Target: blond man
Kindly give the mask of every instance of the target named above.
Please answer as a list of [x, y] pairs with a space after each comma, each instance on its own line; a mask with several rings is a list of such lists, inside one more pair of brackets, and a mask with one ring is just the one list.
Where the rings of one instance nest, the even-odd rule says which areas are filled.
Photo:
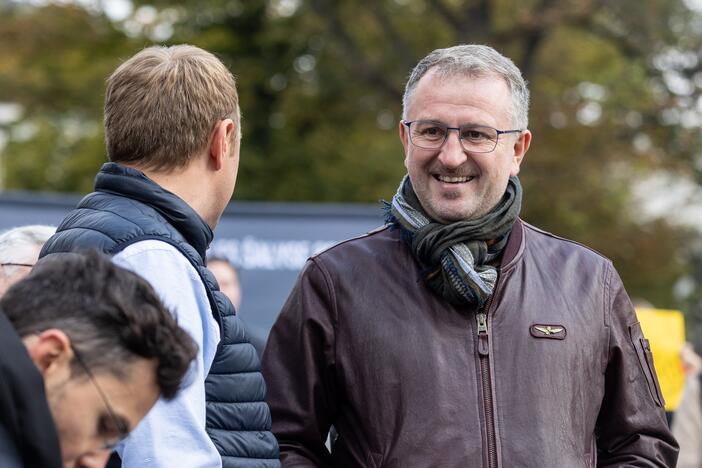
[[83, 199], [58, 227], [57, 234], [48, 241], [41, 255], [94, 248], [114, 256], [115, 263], [135, 271], [148, 280], [198, 344], [200, 350], [191, 373], [191, 383], [174, 402], [159, 402], [130, 438], [117, 448], [123, 465], [208, 467], [215, 466], [279, 466], [277, 444], [270, 431], [270, 413], [265, 401], [265, 386], [256, 352], [250, 344], [229, 300], [221, 293], [213, 276], [205, 267], [205, 253], [221, 215], [233, 192], [237, 176], [241, 135], [240, 114], [234, 77], [215, 56], [194, 46], [149, 47], [123, 63], [108, 79], [105, 102], [105, 130], [108, 162], [96, 176], [95, 191]]

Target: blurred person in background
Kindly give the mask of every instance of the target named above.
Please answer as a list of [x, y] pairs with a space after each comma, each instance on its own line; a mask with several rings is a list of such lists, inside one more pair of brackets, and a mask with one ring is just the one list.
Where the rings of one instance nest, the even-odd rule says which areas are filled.
[[672, 432], [680, 446], [680, 453], [677, 468], [702, 468], [702, 373], [702, 362], [699, 355], [695, 351], [695, 346], [687, 342], [681, 351], [681, 358], [687, 377], [681, 398], [672, 420]]
[[265, 401], [266, 389], [255, 348], [246, 341], [243, 327], [227, 297], [221, 293], [213, 276], [205, 267], [205, 256], [215, 228], [233, 193], [237, 177], [241, 137], [241, 120], [235, 78], [222, 62], [206, 50], [186, 45], [146, 48], [121, 64], [108, 79], [103, 112], [108, 160], [96, 176], [95, 191], [84, 198], [73, 212], [69, 213], [43, 248], [41, 256], [93, 248], [113, 256], [113, 261], [147, 279], [199, 346], [194, 382], [171, 402], [159, 402], [127, 441], [119, 445], [110, 466], [140, 466], [147, 459], [150, 466], [167, 467], [280, 467], [277, 441], [270, 431], [270, 411]]
[[698, 373], [702, 371], [702, 358], [695, 350], [696, 346], [692, 343], [686, 342], [680, 351], [680, 357], [683, 368], [683, 371], [686, 376], [690, 376]]
[[13, 284], [28, 274], [38, 258], [40, 250], [44, 244], [55, 231], [55, 227], [43, 225], [27, 225], [29, 226], [16, 227], [0, 233], [0, 297]]
[[111, 263], [109, 259], [95, 253], [59, 256], [39, 262], [30, 275], [13, 285], [0, 300], [0, 454], [0, 465], [4, 468], [100, 467], [104, 466], [114, 445], [129, 434], [161, 395], [166, 399], [174, 399], [197, 352], [194, 342], [169, 313], [148, 283], [135, 274]]
[[[667, 426], [662, 397], [648, 347], [626, 291], [611, 262], [594, 251], [531, 226], [519, 219], [522, 191], [517, 175], [532, 138], [528, 125], [528, 89], [519, 69], [507, 58], [488, 46], [464, 45], [434, 51], [416, 65], [406, 85], [399, 131], [407, 172], [386, 211], [388, 224], [362, 237], [340, 243], [309, 259], [269, 336], [262, 366], [268, 383], [274, 433], [278, 437], [285, 466], [512, 467], [675, 467], [678, 447]], [[330, 454], [323, 444], [332, 423], [339, 433]]]
[[242, 292], [241, 284], [238, 271], [231, 262], [222, 257], [214, 256], [209, 256], [207, 263], [207, 268], [212, 272], [216, 279], [221, 291], [228, 297], [234, 306], [237, 314], [241, 319], [245, 329], [247, 338], [255, 348], [260, 358], [265, 347], [266, 339], [265, 331], [249, 323], [241, 314]]

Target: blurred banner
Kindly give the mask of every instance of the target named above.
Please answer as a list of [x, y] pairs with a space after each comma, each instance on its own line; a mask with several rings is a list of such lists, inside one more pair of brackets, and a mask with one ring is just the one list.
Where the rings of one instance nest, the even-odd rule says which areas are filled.
[[680, 356], [680, 352], [685, 342], [684, 316], [680, 311], [659, 309], [637, 308], [636, 312], [645, 337], [649, 340], [657, 375], [666, 404], [664, 409], [669, 412], [675, 411], [679, 403], [684, 384], [685, 377]]
[[[383, 214], [380, 205], [246, 202], [235, 201], [227, 207], [216, 229], [210, 253], [227, 259], [238, 269], [243, 293], [242, 305], [239, 311], [249, 324], [267, 332], [273, 324], [293, 285], [300, 270], [308, 257], [342, 240], [361, 235], [383, 224]], [[23, 225], [40, 223], [57, 225], [81, 198], [75, 195], [26, 193], [1, 193], [0, 198], [0, 230]]]

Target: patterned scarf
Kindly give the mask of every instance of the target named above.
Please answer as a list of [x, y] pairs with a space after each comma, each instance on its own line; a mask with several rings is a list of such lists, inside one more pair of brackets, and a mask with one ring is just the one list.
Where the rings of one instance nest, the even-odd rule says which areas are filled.
[[[472, 305], [483, 306], [492, 293], [497, 280], [497, 269], [488, 264], [499, 256], [507, 242], [509, 233], [520, 212], [522, 193], [521, 186], [517, 177], [510, 177], [505, 194], [498, 204], [488, 213], [477, 219], [456, 222], [449, 224], [441, 224], [430, 219], [422, 207], [414, 191], [408, 176], [405, 176], [387, 209], [388, 221], [399, 225], [408, 236], [408, 242], [415, 258], [429, 269], [424, 279], [428, 286], [443, 298], [456, 305]], [[488, 246], [489, 240], [494, 242]]]

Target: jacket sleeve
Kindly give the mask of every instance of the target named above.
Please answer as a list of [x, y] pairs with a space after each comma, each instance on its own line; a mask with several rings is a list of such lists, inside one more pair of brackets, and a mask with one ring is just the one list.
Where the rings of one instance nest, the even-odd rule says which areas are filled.
[[633, 307], [618, 275], [610, 263], [605, 283], [605, 325], [608, 330], [609, 342], [605, 373], [605, 391], [598, 418], [596, 430], [598, 453], [598, 467], [675, 467], [678, 454], [678, 446], [668, 427], [664, 410], [664, 403], [656, 375], [648, 342], [643, 335]]
[[272, 416], [272, 429], [279, 442], [282, 464], [287, 467], [331, 465], [330, 455], [325, 446], [325, 441], [336, 410], [334, 367], [335, 323], [336, 308], [330, 279], [323, 268], [313, 260], [308, 261], [272, 329], [264, 352], [262, 368], [268, 387], [268, 400]]

